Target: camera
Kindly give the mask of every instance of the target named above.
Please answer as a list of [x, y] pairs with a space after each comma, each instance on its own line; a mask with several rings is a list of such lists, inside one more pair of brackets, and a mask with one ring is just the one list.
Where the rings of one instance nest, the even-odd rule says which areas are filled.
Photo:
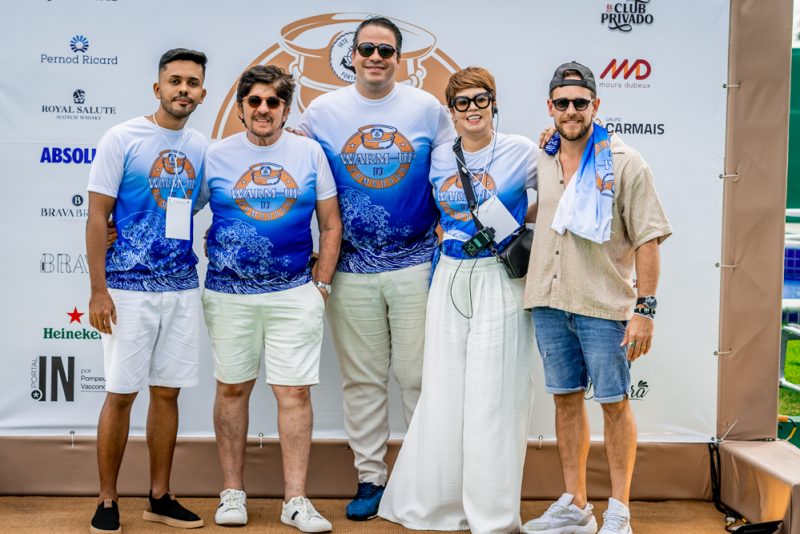
[[468, 256], [475, 256], [482, 250], [491, 244], [495, 235], [494, 229], [490, 227], [484, 227], [467, 241], [463, 243], [462, 248]]

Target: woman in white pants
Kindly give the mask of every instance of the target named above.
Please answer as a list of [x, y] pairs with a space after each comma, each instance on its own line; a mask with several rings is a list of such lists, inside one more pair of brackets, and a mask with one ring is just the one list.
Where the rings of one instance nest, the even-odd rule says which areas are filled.
[[[520, 528], [520, 492], [532, 398], [533, 335], [529, 312], [523, 309], [523, 279], [511, 279], [491, 249], [501, 252], [514, 237], [495, 236], [496, 240], [473, 256], [465, 252], [465, 242], [480, 245], [479, 230], [470, 211], [452, 146], [442, 145], [433, 152], [431, 178], [444, 236], [428, 299], [421, 396], [379, 508], [379, 516], [416, 530], [470, 530], [474, 533], [518, 532]], [[453, 74], [446, 89], [446, 99], [457, 131], [461, 138], [465, 168], [473, 187], [477, 208], [473, 211], [483, 226], [499, 227], [498, 217], [510, 215], [521, 227], [529, 210], [527, 189], [536, 187], [536, 145], [524, 137], [497, 133], [492, 120], [498, 114], [494, 77], [483, 68], [471, 67]]]

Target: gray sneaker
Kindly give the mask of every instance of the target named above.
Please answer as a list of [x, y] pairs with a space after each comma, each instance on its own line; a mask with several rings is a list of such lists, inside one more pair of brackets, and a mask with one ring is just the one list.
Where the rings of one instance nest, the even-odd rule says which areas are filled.
[[616, 499], [610, 498], [608, 509], [604, 512], [603, 516], [604, 522], [599, 534], [632, 534], [632, 529], [630, 525], [630, 512], [628, 508]]
[[572, 504], [573, 497], [571, 494], [565, 493], [546, 510], [543, 515], [524, 524], [521, 530], [525, 533], [546, 534], [597, 534], [597, 522], [592, 513], [593, 507], [588, 503], [583, 510]]

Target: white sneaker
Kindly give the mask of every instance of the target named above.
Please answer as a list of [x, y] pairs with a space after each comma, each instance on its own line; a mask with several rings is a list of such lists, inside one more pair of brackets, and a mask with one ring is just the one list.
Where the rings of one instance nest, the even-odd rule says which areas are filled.
[[287, 503], [283, 503], [281, 518], [281, 522], [287, 525], [293, 526], [303, 532], [327, 532], [332, 530], [332, 526], [330, 522], [317, 512], [310, 500], [303, 496], [296, 496]]
[[546, 534], [595, 534], [597, 530], [597, 522], [592, 513], [593, 507], [588, 502], [583, 510], [572, 504], [573, 495], [565, 493], [543, 513], [543, 515], [524, 524], [521, 530], [525, 533]]
[[599, 534], [632, 534], [632, 529], [630, 525], [630, 513], [628, 508], [618, 500], [610, 498], [608, 509], [603, 513], [604, 522]]
[[220, 503], [215, 514], [215, 522], [220, 525], [245, 525], [248, 521], [246, 501], [246, 492], [236, 489], [225, 489], [220, 495]]

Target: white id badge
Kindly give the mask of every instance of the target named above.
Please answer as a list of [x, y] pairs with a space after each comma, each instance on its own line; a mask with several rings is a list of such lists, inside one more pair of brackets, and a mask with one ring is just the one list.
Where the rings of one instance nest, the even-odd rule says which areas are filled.
[[489, 199], [479, 206], [477, 216], [480, 222], [485, 226], [494, 228], [495, 233], [494, 242], [499, 243], [515, 232], [519, 228], [519, 224], [513, 216], [496, 195]]
[[188, 240], [191, 238], [191, 230], [192, 204], [191, 199], [187, 199], [178, 197], [169, 197], [167, 201], [166, 219], [165, 238]]

